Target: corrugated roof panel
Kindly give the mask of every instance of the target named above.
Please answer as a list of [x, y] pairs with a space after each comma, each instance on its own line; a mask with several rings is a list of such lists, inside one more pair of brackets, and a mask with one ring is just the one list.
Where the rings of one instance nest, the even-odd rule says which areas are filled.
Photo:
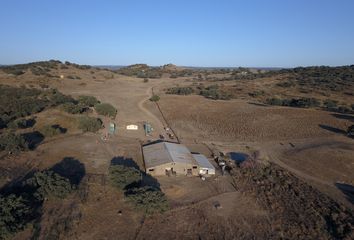
[[173, 162], [172, 161], [171, 157], [169, 154], [164, 144], [160, 143], [159, 143], [143, 147], [143, 151], [145, 162], [146, 168], [154, 167], [160, 165]]
[[165, 142], [158, 143], [146, 146], [143, 147], [143, 151], [145, 162], [146, 168], [149, 168], [164, 164], [173, 162], [187, 164], [197, 165], [197, 163], [188, 149], [188, 148], [183, 145], [173, 143]]
[[165, 145], [171, 157], [174, 162], [183, 163], [187, 163], [191, 164], [196, 165], [197, 163], [188, 149], [188, 148], [183, 145], [165, 142]]
[[205, 156], [201, 154], [192, 154], [192, 155], [198, 164], [201, 168], [214, 169], [215, 171], [215, 168]]

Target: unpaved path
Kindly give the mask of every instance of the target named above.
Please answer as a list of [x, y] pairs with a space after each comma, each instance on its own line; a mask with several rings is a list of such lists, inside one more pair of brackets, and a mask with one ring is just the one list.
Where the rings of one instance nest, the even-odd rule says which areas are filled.
[[160, 120], [159, 120], [157, 116], [156, 116], [146, 108], [144, 107], [144, 103], [150, 99], [152, 95], [152, 87], [149, 87], [146, 91], [147, 97], [142, 99], [139, 101], [138, 106], [140, 110], [146, 113], [146, 115], [150, 116], [152, 120], [153, 118], [157, 124], [158, 123], [160, 122], [162, 126], [163, 129], [164, 125]]
[[[108, 80], [103, 83], [92, 82], [88, 82], [84, 88], [68, 88], [58, 89], [66, 93], [76, 96], [83, 95], [92, 95], [98, 98], [102, 102], [106, 102], [111, 104], [116, 107], [118, 112], [116, 118], [114, 120], [118, 127], [118, 136], [131, 137], [141, 139], [146, 139], [143, 129], [143, 123], [148, 122], [151, 124], [154, 130], [152, 134], [152, 138], [157, 138], [159, 134], [164, 131], [164, 125], [157, 116], [156, 116], [146, 108], [145, 109], [144, 103], [149, 100], [152, 94], [152, 88], [156, 86], [160, 83], [160, 80], [152, 81], [144, 84], [141, 79], [131, 78], [127, 78], [116, 78]], [[126, 125], [134, 124], [139, 126], [139, 131], [126, 131]], [[107, 118], [106, 120], [107, 124], [109, 120]]]

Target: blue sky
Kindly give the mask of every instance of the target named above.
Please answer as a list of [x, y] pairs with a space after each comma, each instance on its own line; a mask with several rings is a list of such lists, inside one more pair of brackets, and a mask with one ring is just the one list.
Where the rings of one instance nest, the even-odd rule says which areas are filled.
[[52, 59], [65, 60], [82, 64], [103, 65], [125, 65], [137, 63], [146, 63], [152, 65], [159, 65], [170, 63], [187, 66], [225, 66], [286, 67], [316, 65], [343, 65], [354, 64], [354, 0], [249, 0], [237, 1], [217, 0], [213, 1], [181, 0], [177, 1], [137, 0], [114, 1], [102, 0], [62, 0], [58, 1], [44, 0], [0, 0], [0, 64], [10, 64]]

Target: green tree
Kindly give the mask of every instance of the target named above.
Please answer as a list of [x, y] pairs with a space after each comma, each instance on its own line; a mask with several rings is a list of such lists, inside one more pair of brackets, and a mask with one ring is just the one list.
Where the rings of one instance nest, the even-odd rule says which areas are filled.
[[129, 200], [134, 204], [136, 208], [143, 211], [147, 214], [150, 214], [158, 212], [163, 212], [167, 210], [168, 210], [169, 206], [168, 202], [163, 192], [162, 192], [158, 189], [152, 187], [146, 186], [145, 187], [129, 189], [125, 194], [128, 200]]
[[138, 169], [121, 165], [111, 165], [109, 169], [109, 178], [112, 185], [121, 189], [125, 189], [128, 186], [134, 184], [138, 184], [141, 180], [142, 177], [140, 172]]
[[84, 116], [83, 116], [79, 118], [79, 125], [78, 127], [85, 132], [96, 132], [100, 129], [102, 128], [102, 122], [100, 119], [92, 117]]
[[67, 112], [73, 114], [79, 114], [84, 112], [85, 111], [85, 107], [81, 104], [75, 104], [71, 102], [67, 102], [69, 103], [65, 103], [62, 105], [62, 109]]
[[46, 125], [39, 131], [46, 137], [51, 137], [61, 134], [61, 132], [60, 128], [57, 128], [51, 125]]
[[326, 99], [323, 103], [326, 108], [329, 109], [335, 109], [337, 106], [338, 101], [333, 100], [329, 99]]
[[28, 143], [27, 143], [22, 135], [20, 135], [12, 133], [5, 133], [1, 135], [0, 136], [0, 150], [4, 150], [10, 152], [19, 153], [17, 152], [23, 151], [28, 149]]
[[36, 172], [30, 179], [26, 180], [26, 184], [35, 190], [34, 196], [41, 201], [44, 197], [65, 198], [69, 194], [70, 194], [73, 189], [69, 179], [63, 177], [58, 174], [52, 171], [46, 170], [44, 171]]
[[96, 104], [95, 106], [95, 110], [96, 110], [98, 114], [106, 116], [115, 117], [117, 113], [117, 111], [111, 104], [107, 103], [99, 103], [101, 104]]
[[81, 105], [85, 106], [92, 107], [100, 102], [93, 96], [79, 96], [78, 100]]
[[28, 216], [31, 212], [29, 205], [24, 199], [13, 194], [6, 196], [0, 196], [0, 239], [7, 239], [13, 234], [25, 228], [27, 222]]
[[159, 101], [160, 99], [161, 98], [157, 95], [153, 95], [150, 99], [150, 101], [155, 102]]

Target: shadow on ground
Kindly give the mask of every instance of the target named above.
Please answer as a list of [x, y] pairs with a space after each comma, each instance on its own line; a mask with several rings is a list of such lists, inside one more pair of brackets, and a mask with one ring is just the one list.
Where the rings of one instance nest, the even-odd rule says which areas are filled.
[[350, 203], [354, 204], [354, 186], [353, 186], [349, 184], [339, 183], [335, 183], [335, 185], [338, 189], [342, 191], [342, 193], [346, 195], [346, 197]]
[[[42, 230], [43, 205], [44, 199], [38, 197], [37, 191], [41, 186], [34, 186], [28, 183], [28, 181], [38, 170], [32, 170], [24, 176], [21, 176], [13, 180], [0, 189], [1, 198], [8, 199], [16, 198], [19, 199], [23, 199], [23, 203], [20, 207], [28, 210], [21, 211], [18, 206], [14, 205], [13, 209], [11, 209], [12, 213], [6, 213], [13, 218], [6, 221], [4, 225], [1, 231], [5, 229], [12, 234], [24, 229], [20, 226], [24, 226], [33, 223], [33, 231], [31, 239], [37, 239]], [[80, 183], [85, 174], [85, 167], [80, 161], [71, 157], [65, 157], [64, 159], [49, 169], [46, 170], [52, 171], [64, 177], [68, 178], [71, 183], [77, 185]], [[64, 218], [65, 222], [58, 221], [54, 226], [53, 229], [58, 225], [60, 229], [64, 229], [62, 225], [65, 225], [65, 229], [71, 224], [70, 219]], [[0, 231], [0, 239], [4, 239], [2, 237], [3, 232]], [[49, 184], [46, 182], [41, 182], [43, 184]], [[20, 223], [16, 226], [15, 222]], [[9, 228], [9, 223], [12, 226]]]
[[44, 139], [45, 138], [44, 135], [37, 131], [33, 131], [35, 132], [31, 132], [22, 134], [22, 135], [27, 143], [30, 150], [34, 150]]
[[67, 131], [67, 129], [60, 126], [61, 125], [56, 124], [51, 126], [55, 129], [59, 129], [59, 130], [61, 134], [65, 134]]
[[330, 114], [333, 116], [339, 119], [348, 120], [352, 122], [354, 122], [354, 116], [352, 115], [347, 114], [343, 114], [333, 113], [335, 114]]
[[81, 181], [84, 176], [85, 176], [86, 172], [84, 164], [82, 163], [78, 160], [72, 157], [64, 157], [63, 160], [56, 164], [51, 168], [48, 170], [51, 170], [56, 173], [66, 178], [68, 178], [72, 185], [73, 184], [78, 185]]
[[156, 188], [160, 190], [160, 184], [157, 179], [141, 170], [137, 163], [131, 158], [126, 158], [122, 156], [119, 156], [112, 158], [111, 163], [112, 167], [114, 165], [122, 165], [126, 167], [129, 167], [134, 168], [140, 171], [142, 177], [142, 181], [140, 183], [141, 186], [148, 186]]
[[339, 134], [346, 135], [346, 131], [343, 130], [338, 128], [333, 127], [326, 125], [319, 124], [319, 128], [320, 126], [321, 128], [331, 132]]
[[130, 167], [140, 170], [140, 169], [136, 162], [131, 158], [127, 158], [120, 156], [112, 158], [111, 163], [111, 165], [122, 165], [126, 167]]
[[261, 103], [253, 102], [246, 102], [249, 104], [257, 106], [265, 107], [269, 107], [269, 105]]

